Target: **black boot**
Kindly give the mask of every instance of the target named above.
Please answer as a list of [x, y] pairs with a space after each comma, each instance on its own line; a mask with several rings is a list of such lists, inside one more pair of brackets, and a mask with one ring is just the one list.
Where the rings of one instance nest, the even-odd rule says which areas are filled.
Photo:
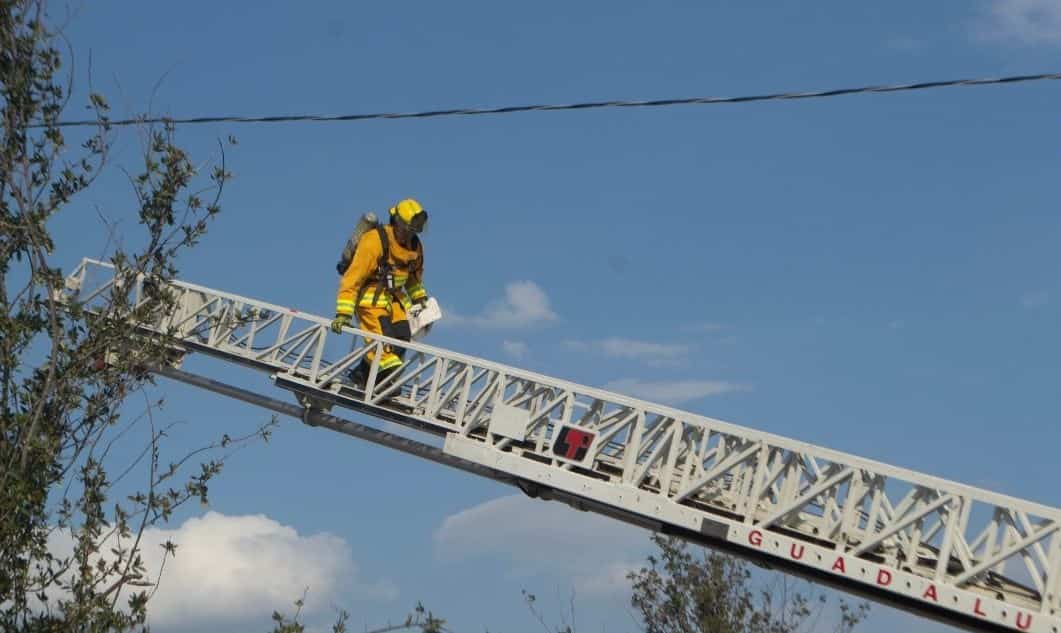
[[397, 366], [385, 369], [380, 369], [377, 374], [376, 385], [379, 386], [389, 383], [390, 379], [395, 378], [397, 373], [401, 370], [401, 366]]
[[362, 360], [356, 367], [347, 370], [346, 376], [355, 388], [363, 390], [366, 384], [369, 372], [369, 365]]

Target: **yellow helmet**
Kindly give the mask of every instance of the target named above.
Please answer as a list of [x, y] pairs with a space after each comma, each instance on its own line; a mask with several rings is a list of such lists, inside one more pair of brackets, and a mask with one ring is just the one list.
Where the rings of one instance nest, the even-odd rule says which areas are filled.
[[395, 206], [390, 208], [391, 221], [400, 220], [403, 224], [417, 233], [421, 233], [426, 228], [426, 224], [428, 217], [427, 213], [417, 200], [409, 198], [401, 200]]

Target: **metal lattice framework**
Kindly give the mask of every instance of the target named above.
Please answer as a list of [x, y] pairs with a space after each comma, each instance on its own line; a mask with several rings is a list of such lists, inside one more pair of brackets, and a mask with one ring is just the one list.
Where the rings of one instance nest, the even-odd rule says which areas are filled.
[[[146, 330], [174, 333], [180, 352], [200, 352], [269, 373], [277, 386], [294, 392], [307, 415], [340, 407], [395, 421], [444, 438], [442, 453], [506, 477], [531, 495], [560, 498], [574, 505], [691, 538], [966, 628], [1061, 633], [1061, 510], [709, 418], [424, 345], [374, 337], [350, 327], [340, 336], [329, 332], [329, 319], [184, 282], [171, 283], [179, 308], [160, 322], [135, 324]], [[90, 311], [106, 302], [115, 279], [111, 265], [86, 259], [67, 280], [68, 300], [82, 302]], [[375, 362], [364, 390], [347, 385], [342, 376], [371, 350], [385, 344], [405, 349], [406, 365], [400, 374], [378, 382]], [[350, 349], [351, 334], [362, 338]]]

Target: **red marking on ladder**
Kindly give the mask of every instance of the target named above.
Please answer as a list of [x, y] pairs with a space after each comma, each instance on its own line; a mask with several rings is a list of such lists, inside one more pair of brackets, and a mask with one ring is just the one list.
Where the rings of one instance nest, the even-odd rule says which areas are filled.
[[844, 560], [842, 556], [837, 558], [836, 562], [833, 564], [832, 569], [834, 571], [838, 571], [846, 574], [846, 568]]
[[877, 584], [881, 586], [888, 586], [892, 580], [892, 576], [890, 572], [884, 569], [879, 569], [877, 576]]
[[555, 454], [570, 460], [581, 461], [585, 456], [595, 437], [593, 433], [572, 427], [563, 427], [559, 434], [556, 442], [553, 448]]
[[580, 449], [588, 448], [593, 438], [592, 434], [572, 429], [568, 434], [568, 448], [565, 457], [569, 459], [575, 459]]
[[[890, 587], [894, 582], [894, 573], [888, 569], [878, 568], [874, 582], [881, 587]], [[568, 441], [562, 446], [565, 451], [565, 455], [570, 456], [581, 437], [581, 432], [569, 426], [569, 433], [577, 433], [564, 438]], [[764, 533], [760, 530], [756, 529], [747, 532], [747, 543], [757, 548], [762, 548], [764, 541]], [[1016, 617], [1017, 628], [1023, 631], [1030, 630], [1032, 623], [1032, 613], [1017, 612]], [[793, 560], [802, 560], [806, 552], [805, 546], [797, 542], [790, 542], [789, 549], [789, 557]], [[939, 603], [938, 589], [935, 584], [929, 583], [921, 595], [922, 600]], [[832, 572], [847, 575], [847, 569], [846, 562], [843, 556], [838, 556], [831, 567]], [[982, 599], [978, 597], [973, 604], [972, 611], [976, 616], [988, 617]]]

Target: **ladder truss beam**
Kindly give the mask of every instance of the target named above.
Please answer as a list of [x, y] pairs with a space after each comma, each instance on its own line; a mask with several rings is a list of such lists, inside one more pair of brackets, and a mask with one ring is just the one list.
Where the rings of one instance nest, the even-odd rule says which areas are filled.
[[[442, 453], [481, 474], [547, 490], [599, 512], [675, 533], [709, 535], [712, 541], [751, 558], [763, 558], [857, 593], [868, 594], [928, 616], [972, 629], [1061, 633], [1061, 510], [1055, 508], [683, 411], [422, 344], [395, 340], [347, 327], [341, 336], [329, 331], [330, 319], [176, 280], [169, 285], [177, 300], [177, 311], [156, 323], [136, 323], [141, 331], [171, 334], [182, 348], [266, 372], [278, 386], [294, 392], [313, 415], [337, 406], [395, 421], [444, 438]], [[67, 279], [66, 301], [81, 303], [89, 312], [103, 310], [114, 273], [110, 264], [85, 259]], [[386, 345], [405, 352], [404, 370], [380, 383], [377, 352], [364, 390], [343, 383], [343, 373], [371, 350]]]

